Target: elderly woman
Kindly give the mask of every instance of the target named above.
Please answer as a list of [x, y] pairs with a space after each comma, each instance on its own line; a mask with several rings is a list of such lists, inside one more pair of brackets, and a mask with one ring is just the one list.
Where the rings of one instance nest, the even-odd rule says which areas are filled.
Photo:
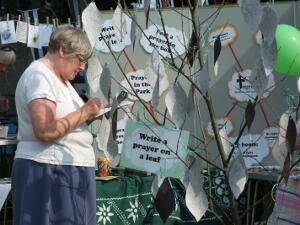
[[[16, 56], [15, 51], [13, 48], [9, 47], [1, 47], [0, 50], [0, 73], [4, 73], [8, 71], [10, 67], [14, 64], [16, 60]], [[0, 96], [0, 112], [4, 112], [8, 111], [9, 107], [9, 103], [7, 97], [3, 96]]]
[[67, 27], [55, 30], [51, 35], [47, 54], [42, 58], [31, 63], [22, 75], [17, 86], [15, 96], [18, 119], [18, 143], [12, 172], [13, 220], [14, 225], [96, 225], [95, 157], [92, 145], [93, 137], [89, 132], [86, 122], [91, 122], [97, 117], [103, 104], [98, 98], [93, 98], [84, 103], [68, 81], [74, 79], [79, 72], [84, 70], [86, 61], [92, 54], [91, 47], [85, 34], [76, 28]]

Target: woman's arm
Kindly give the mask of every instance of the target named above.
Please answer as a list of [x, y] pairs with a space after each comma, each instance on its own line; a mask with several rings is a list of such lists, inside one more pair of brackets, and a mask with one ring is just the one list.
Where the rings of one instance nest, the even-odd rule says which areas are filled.
[[39, 141], [46, 142], [52, 141], [63, 137], [69, 132], [77, 127], [81, 124], [87, 121], [92, 119], [99, 114], [99, 111], [101, 107], [101, 101], [97, 98], [93, 98], [88, 100], [81, 108], [75, 111], [70, 113], [62, 118], [56, 118], [55, 112], [56, 112], [56, 103], [47, 99], [36, 99], [32, 101], [28, 104], [29, 111], [31, 118], [34, 133], [36, 137]]

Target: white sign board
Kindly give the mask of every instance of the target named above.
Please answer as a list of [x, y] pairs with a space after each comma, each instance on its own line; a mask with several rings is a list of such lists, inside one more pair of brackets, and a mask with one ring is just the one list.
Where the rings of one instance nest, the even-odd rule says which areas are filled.
[[126, 33], [120, 41], [117, 37], [116, 30], [117, 29], [114, 24], [112, 20], [107, 20], [103, 22], [103, 25], [97, 41], [96, 40], [95, 46], [94, 46], [96, 50], [106, 53], [110, 53], [110, 47], [112, 51], [117, 52], [121, 52], [126, 46], [131, 45], [130, 33], [132, 20], [126, 15], [124, 13], [124, 18], [126, 22], [126, 25], [124, 29], [126, 29]]
[[[153, 91], [145, 74], [144, 70], [136, 70], [138, 71], [126, 73], [126, 76], [128, 79], [133, 88], [139, 97], [145, 101], [149, 102], [152, 98], [152, 93]], [[132, 100], [137, 100], [137, 98], [134, 93], [127, 80], [125, 78], [121, 83], [122, 87], [124, 87], [126, 92], [128, 92], [128, 98]]]
[[[232, 79], [228, 82], [229, 96], [238, 101], [243, 102], [254, 101], [257, 95], [250, 82], [251, 70], [247, 69], [241, 72], [235, 72], [232, 77]], [[267, 98], [275, 88], [275, 83], [274, 76], [275, 75], [272, 74], [268, 75], [269, 78], [266, 90], [262, 97], [263, 98]]]
[[[241, 151], [242, 152], [246, 167], [250, 168], [253, 166], [257, 166], [262, 159], [269, 154], [269, 147], [268, 142], [264, 137], [259, 134], [249, 134], [241, 137], [239, 140], [238, 146]], [[232, 143], [234, 143], [237, 137], [232, 137], [228, 140]]]
[[181, 131], [158, 126], [156, 125], [146, 125], [142, 123], [128, 120], [126, 127], [121, 157], [120, 165], [125, 167], [148, 172], [159, 174], [163, 176], [182, 178], [184, 175], [184, 171], [185, 164], [181, 161], [185, 161], [187, 153], [187, 147], [189, 135], [188, 131]]
[[177, 29], [166, 26], [165, 27], [166, 33], [165, 35], [164, 30], [161, 25], [153, 24], [143, 31], [143, 34], [140, 40], [140, 44], [142, 45], [146, 52], [151, 53], [152, 53], [153, 49], [156, 49], [162, 57], [167, 57], [171, 58], [170, 50], [172, 53], [173, 57], [175, 57], [179, 55], [181, 55], [186, 52], [185, 45], [188, 41], [183, 31], [177, 30]]

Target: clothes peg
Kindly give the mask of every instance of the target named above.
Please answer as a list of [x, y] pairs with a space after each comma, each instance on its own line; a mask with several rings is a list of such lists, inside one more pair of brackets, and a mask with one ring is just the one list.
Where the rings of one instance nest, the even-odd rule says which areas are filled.
[[18, 21], [21, 21], [21, 15], [19, 13], [18, 18], [17, 22]]
[[49, 24], [49, 16], [46, 17], [46, 23], [48, 27]]
[[9, 13], [7, 13], [6, 21], [9, 21]]
[[71, 25], [71, 18], [69, 16], [68, 20], [68, 24]]

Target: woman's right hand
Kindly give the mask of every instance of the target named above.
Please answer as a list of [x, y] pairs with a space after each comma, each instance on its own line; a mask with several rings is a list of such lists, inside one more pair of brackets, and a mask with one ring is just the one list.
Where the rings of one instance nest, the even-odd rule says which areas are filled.
[[103, 104], [99, 98], [93, 97], [95, 98], [91, 98], [82, 106], [82, 110], [85, 115], [86, 115], [87, 119], [87, 120], [91, 120], [97, 116], [100, 112], [100, 109], [104, 107]]

